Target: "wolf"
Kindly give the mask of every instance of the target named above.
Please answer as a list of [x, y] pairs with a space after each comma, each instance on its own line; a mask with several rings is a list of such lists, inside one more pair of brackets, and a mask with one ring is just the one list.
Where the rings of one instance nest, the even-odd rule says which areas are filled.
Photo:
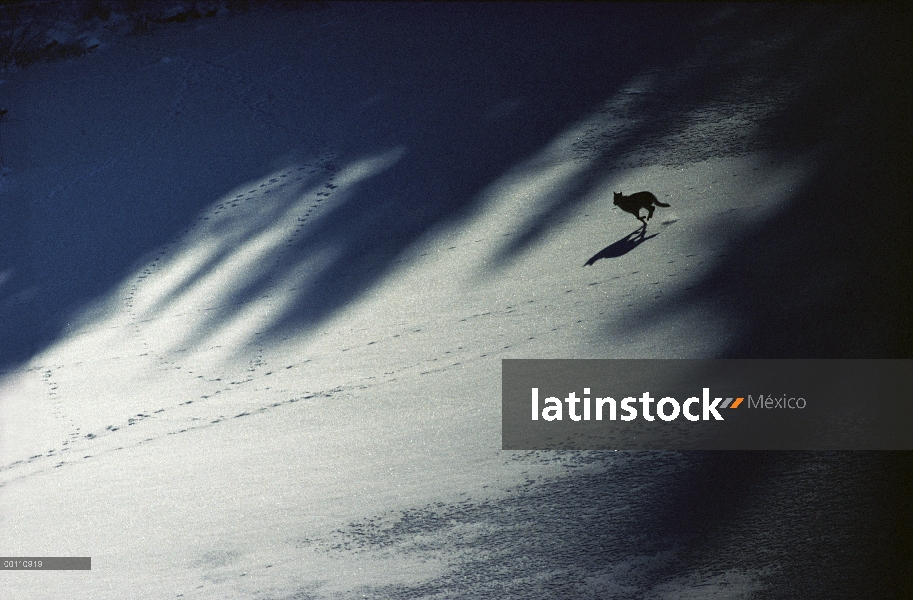
[[[618, 192], [614, 192], [614, 204], [623, 210], [632, 214], [646, 226], [647, 220], [651, 219], [655, 209], [654, 205], [661, 207], [669, 207], [670, 205], [659, 201], [654, 194], [646, 191], [642, 191], [626, 196]], [[646, 217], [640, 216], [639, 212], [641, 208], [645, 208], [649, 213]]]

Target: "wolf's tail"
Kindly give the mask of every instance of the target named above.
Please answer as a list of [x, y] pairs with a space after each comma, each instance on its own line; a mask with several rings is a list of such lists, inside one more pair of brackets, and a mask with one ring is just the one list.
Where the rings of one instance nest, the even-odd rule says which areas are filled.
[[660, 200], [655, 200], [654, 202], [657, 206], [664, 207], [670, 207], [670, 204], [668, 204], [658, 201]]

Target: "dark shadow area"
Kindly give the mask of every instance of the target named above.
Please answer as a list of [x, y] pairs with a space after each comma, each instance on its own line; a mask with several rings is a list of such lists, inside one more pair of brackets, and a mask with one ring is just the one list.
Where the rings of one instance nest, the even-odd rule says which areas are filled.
[[[27, 358], [54, 340], [66, 326], [69, 315], [118, 284], [136, 262], [178, 235], [202, 209], [243, 183], [265, 176], [291, 155], [305, 156], [321, 145], [341, 151], [333, 168], [341, 168], [360, 157], [403, 147], [407, 155], [392, 168], [371, 179], [310, 225], [312, 233], [296, 243], [295, 253], [234, 289], [228, 305], [197, 334], [206, 337], [301, 260], [333, 247], [337, 256], [316, 274], [269, 333], [279, 335], [318, 323], [380, 282], [398, 258], [428, 229], [461, 221], [477, 210], [481, 191], [585, 114], [624, 110], [604, 108], [606, 97], [629, 96], [630, 125], [613, 135], [602, 134], [579, 140], [575, 149], [593, 162], [565, 188], [553, 194], [545, 211], [510, 240], [495, 264], [517, 256], [569, 214], [605, 172], [619, 167], [682, 163], [767, 149], [773, 162], [786, 162], [827, 141], [838, 153], [819, 171], [820, 187], [791, 205], [815, 217], [810, 226], [758, 235], [762, 245], [777, 237], [802, 250], [795, 257], [821, 251], [817, 239], [838, 240], [827, 229], [855, 222], [854, 229], [838, 232], [860, 241], [868, 230], [876, 240], [851, 243], [837, 255], [863, 255], [905, 256], [895, 250], [907, 236], [908, 205], [898, 178], [896, 143], [884, 145], [879, 131], [890, 123], [895, 141], [910, 127], [900, 107], [906, 95], [897, 67], [897, 35], [879, 35], [892, 16], [879, 7], [770, 6], [445, 4], [342, 7], [320, 12], [321, 26], [311, 11], [282, 11], [284, 28], [270, 32], [272, 43], [221, 62], [185, 65], [193, 84], [179, 101], [187, 126], [158, 133], [122, 164], [81, 166], [52, 193], [4, 207], [2, 263], [0, 368]], [[672, 311], [712, 294], [753, 294], [728, 303], [749, 327], [775, 332], [763, 315], [782, 313], [778, 306], [750, 306], [775, 294], [755, 294], [748, 289], [783, 289], [780, 264], [760, 286], [746, 287], [742, 276], [723, 275], [668, 306]], [[728, 125], [714, 135], [674, 137], [699, 109], [714, 109], [725, 123], [727, 107], [748, 94], [764, 116], [753, 134]], [[893, 312], [885, 294], [869, 294], [870, 280], [892, 288], [904, 279], [873, 259], [874, 272], [866, 271], [848, 293], [863, 313], [874, 316]], [[139, 120], [180, 119], [164, 106], [129, 106]], [[820, 330], [822, 310], [788, 319], [804, 330]], [[236, 87], [214, 104], [206, 85], [220, 86], [227, 70]], [[252, 74], [265, 67], [274, 71], [275, 89], [256, 87]], [[628, 92], [625, 86], [645, 73], [655, 79], [651, 89]], [[853, 215], [856, 198], [874, 198], [880, 208]], [[183, 285], [188, 289], [211, 272], [218, 260], [196, 271]], [[253, 138], [236, 132], [238, 122], [257, 122], [260, 130]], [[747, 255], [763, 262], [765, 252], [754, 249]], [[876, 215], [893, 215], [884, 225]], [[177, 87], [177, 75], [163, 83]]]
[[647, 227], [645, 223], [644, 226], [634, 231], [617, 241], [604, 248], [587, 261], [583, 266], [590, 266], [599, 260], [603, 259], [616, 258], [625, 255], [647, 240], [651, 239], [659, 234], [653, 234], [645, 238]]
[[834, 69], [766, 122], [758, 135], [773, 146], [765, 154], [771, 162], [815, 149], [818, 153], [812, 175], [791, 193], [785, 208], [760, 227], [733, 241], [721, 262], [699, 284], [625, 319], [623, 326], [633, 331], [697, 306], [714, 306], [738, 323], [737, 335], [718, 358], [911, 358], [911, 320], [913, 273], [913, 214], [911, 96], [911, 53], [907, 26], [911, 24], [909, 11], [883, 6], [847, 7], [861, 16], [829, 60]]
[[[45, 138], [53, 138], [59, 124], [38, 122], [50, 105], [63, 122], [80, 122], [91, 153], [83, 158], [66, 131], [63, 143], [27, 159], [59, 164], [56, 182], [44, 191], [16, 190], [17, 202], [3, 206], [0, 272], [7, 277], [0, 290], [0, 369], [22, 362], [52, 343], [65, 329], [72, 315], [122, 282], [132, 269], [187, 228], [201, 211], [236, 188], [329, 147], [337, 153], [334, 168], [342, 168], [354, 160], [402, 147], [406, 156], [310, 224], [313, 234], [296, 243], [295, 255], [245, 282], [199, 335], [211, 334], [300, 261], [329, 248], [337, 252], [331, 263], [315, 275], [268, 334], [279, 335], [318, 323], [380, 282], [396, 260], [424, 231], [469, 217], [478, 208], [479, 194], [513, 165], [528, 157], [653, 61], [675, 61], [699, 43], [681, 23], [699, 24], [717, 8], [691, 5], [553, 4], [336, 5], [321, 12], [282, 10], [266, 31], [237, 32], [239, 43], [252, 46], [191, 62], [168, 51], [141, 59], [142, 69], [125, 72], [113, 89], [132, 87], [149, 102], [129, 103], [84, 91], [108, 76], [93, 62], [79, 82], [32, 82], [15, 116]], [[139, 140], [120, 140], [111, 127], [135, 126]], [[189, 288], [212, 272], [202, 268], [183, 284]], [[13, 131], [4, 131], [5, 144], [14, 138]], [[255, 20], [244, 22], [254, 28], [266, 26]]]
[[[772, 259], [771, 246], [794, 246], [797, 261], [810, 250], [836, 270], [842, 257], [852, 256], [857, 266], [864, 261], [876, 267], [844, 286], [857, 302], [873, 280], [884, 288], [886, 271], [893, 271], [890, 298], [862, 311], [873, 314], [889, 312], [895, 320], [902, 304], [896, 286], [909, 280], [909, 177], [910, 116], [903, 108], [910, 102], [909, 45], [903, 30], [910, 20], [908, 12], [897, 7], [844, 5], [833, 11], [819, 5], [728, 5], [711, 18], [682, 27], [701, 42], [680, 47], [681, 54], [667, 54], [647, 70], [651, 84], [636, 90], [619, 89], [620, 96], [632, 99], [597, 110], [608, 117], [631, 117], [631, 126], [588, 134], [576, 142], [580, 154], [595, 161], [526, 228], [507, 243], [499, 259], [503, 262], [520, 253], [550, 230], [550, 224], [571, 213], [599, 177], [619, 167], [678, 166], [708, 159], [758, 154], [769, 167], [801, 162], [813, 151], [827, 150], [825, 159], [814, 166], [815, 178], [806, 195], [792, 194], [788, 208], [814, 218], [804, 223], [794, 215], [782, 218], [794, 227], [787, 232], [775, 223], [729, 256], [749, 257], [767, 265], [771, 277], [757, 285], [745, 285], [753, 274], [736, 264], [722, 277], [731, 293], [753, 296], [725, 300], [720, 305], [737, 312], [747, 328], [776, 332], [751, 305], [768, 300], [766, 310], [777, 314], [790, 269]], [[689, 295], [690, 302], [704, 302], [704, 294], [720, 296], [717, 279]], [[834, 245], [836, 232], [851, 240], [831, 258], [823, 248]], [[805, 329], [816, 330], [821, 321], [796, 318]], [[665, 302], [669, 312], [681, 311], [688, 302]], [[880, 250], [898, 260], [875, 263]], [[801, 303], [811, 304], [816, 291], [812, 290]], [[643, 319], [657, 321], [652, 309]], [[816, 343], [808, 344], [808, 354], [813, 356]], [[701, 198], [687, 198], [696, 207]]]
[[847, 599], [865, 597], [904, 598], [905, 554], [898, 554], [909, 531], [909, 501], [901, 493], [909, 483], [909, 453], [665, 452], [612, 453], [611, 467], [588, 470], [587, 463], [602, 464], [607, 457], [599, 453], [543, 453], [568, 467], [569, 476], [519, 487], [509, 498], [429, 506], [402, 514], [378, 516], [350, 525], [333, 537], [319, 542], [318, 552], [382, 551], [435, 556], [455, 552], [454, 569], [445, 576], [413, 586], [389, 586], [358, 591], [383, 597], [564, 598], [636, 598], [691, 597], [700, 592], [738, 597], [774, 599]]
[[[500, 260], [521, 252], [570, 212], [607, 168], [640, 164], [672, 164], [766, 149], [772, 162], [788, 161], [824, 144], [828, 151], [815, 176], [781, 216], [728, 254], [733, 257], [702, 284], [661, 307], [671, 313], [693, 304], [717, 301], [743, 322], [744, 334], [726, 356], [843, 356], [893, 356], [910, 342], [909, 243], [909, 49], [903, 29], [909, 14], [884, 6], [807, 6], [477, 5], [449, 4], [348, 9], [337, 24], [316, 28], [309, 10], [298, 23], [285, 11], [286, 30], [273, 32], [277, 43], [230, 59], [239, 89], [226, 91], [233, 113], [188, 92], [183, 109], [212, 117], [194, 122], [195, 131], [168, 132], [141, 149], [122, 172], [116, 163], [80, 180], [78, 171], [40, 199], [23, 190], [21, 201], [3, 206], [0, 369], [26, 359], [58, 337], [70, 314], [117, 285], [135, 262], [176, 236], [200, 210], [236, 186], [269, 173], [281, 159], [329, 140], [343, 151], [337, 163], [403, 146], [406, 157], [312, 224], [313, 233], [295, 247], [302, 258], [331, 246], [342, 250], [311, 282], [275, 327], [275, 334], [316, 324], [376, 284], [417, 237], [430, 228], [459, 221], [477, 210], [478, 194], [514, 164], [536, 151], [580, 116], [594, 110], [636, 76], [657, 68], [679, 75], [634, 98], [638, 121], [615, 136], [580, 141], [580, 152], [597, 158], [529, 227], [511, 239]], [[713, 137], [667, 141], [698, 107], [726, 107], [728, 100], [771, 83], [777, 94], [757, 101], [773, 105], [752, 135], [730, 128]], [[235, 290], [232, 305], [243, 306], [296, 262], [290, 259]], [[245, 73], [274, 63], [286, 97], [246, 86]], [[259, 139], [233, 137], [232, 116], [253, 112], [263, 125]], [[286, 39], [295, 43], [297, 70], [285, 69]], [[202, 153], [185, 150], [187, 135], [204, 141]], [[517, 112], [490, 112], [511, 99], [521, 104]], [[651, 306], [650, 316], [622, 320], [634, 327], [659, 317]], [[142, 120], [162, 107], [129, 107]], [[294, 132], [280, 128], [289, 114], [301, 124]], [[212, 321], [213, 328], [233, 314], [229, 310]], [[824, 278], [828, 286], [809, 286], [802, 283]], [[332, 32], [332, 48], [319, 34]]]
[[[801, 63], [831, 31], [831, 53], [805, 88], [772, 111], [750, 140], [771, 164], [784, 164], [813, 150], [818, 151], [812, 175], [792, 192], [782, 212], [728, 246], [720, 263], [695, 286], [605, 327], [609, 341], [620, 326], [628, 335], [698, 307], [712, 307], [738, 323], [736, 335], [717, 358], [911, 358], [911, 318], [913, 275], [913, 207], [911, 97], [910, 9], [881, 5], [845, 7], [827, 14], [794, 12], [788, 6], [762, 8], [756, 14], [768, 13], [745, 39], [777, 30], [800, 33], [770, 58]], [[699, 456], [703, 466], [680, 472], [693, 486], [676, 477], [666, 481], [698, 512], [668, 508], [656, 530], [648, 518], [637, 522], [647, 532], [661, 534], [665, 529], [695, 541], [690, 569], [701, 568], [703, 558], [724, 545], [732, 555], [751, 555], [742, 564], [764, 565], [782, 561], [757, 598], [807, 598], [904, 597], [912, 585], [910, 568], [912, 452], [836, 453], [784, 453], [775, 459], [765, 453], [711, 453]], [[731, 73], [724, 70], [697, 76], [710, 87]], [[734, 537], [692, 537], [693, 531], [739, 531]], [[777, 15], [802, 17], [778, 25]], [[733, 563], [720, 554], [717, 565]], [[723, 507], [721, 497], [739, 507]]]

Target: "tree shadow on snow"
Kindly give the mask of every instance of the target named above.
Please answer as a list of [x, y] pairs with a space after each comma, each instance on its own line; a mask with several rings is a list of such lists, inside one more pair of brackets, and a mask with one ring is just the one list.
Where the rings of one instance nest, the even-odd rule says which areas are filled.
[[[233, 221], [225, 220], [194, 241], [206, 256], [185, 270], [170, 269], [181, 277], [159, 306], [161, 311], [216, 278], [221, 282], [218, 306], [200, 306], [207, 316], [185, 337], [198, 345], [237, 321], [254, 300], [276, 292], [277, 282], [294, 281], [283, 290], [287, 300], [260, 332], [264, 340], [292, 335], [321, 323], [380, 283], [426, 232], [458, 224], [481, 210], [484, 192], [514, 166], [535, 153], [660, 56], [684, 54], [696, 44], [679, 30], [682, 19], [696, 21], [713, 12], [709, 7], [596, 4], [444, 4], [336, 5], [324, 12], [281, 10], [269, 24], [271, 43], [264, 46], [255, 13], [250, 27], [224, 29], [253, 50], [201, 58], [126, 54], [113, 86], [130, 94], [131, 100], [96, 94], [97, 82], [109, 77], [101, 62], [83, 63], [88, 72], [75, 78], [67, 62], [46, 67], [47, 80], [26, 78], [9, 105], [30, 128], [22, 132], [58, 169], [3, 209], [0, 231], [0, 370], [26, 361], [69, 331], [74, 318], [129, 281], [143, 265], [170, 258], [167, 249], [214, 215], [216, 203], [249, 202], [254, 188], [303, 166], [321, 169], [314, 177], [352, 173], [349, 183], [340, 182], [326, 211], [288, 215], [302, 194], [318, 195], [317, 180], [303, 180], [261, 199], [272, 202]], [[283, 252], [272, 252], [254, 268], [226, 271], [226, 264], [264, 239], [280, 235], [288, 216], [300, 218], [307, 235], [289, 236]], [[368, 176], [353, 176], [359, 162], [398, 149], [404, 150], [402, 159]], [[84, 138], [62, 136], [59, 123], [78, 122]], [[518, 235], [519, 252], [543, 230], [539, 225]], [[556, 195], [550, 214], [568, 211], [565, 190]], [[53, 122], [27, 112], [31, 106], [60, 116]], [[597, 175], [590, 170], [576, 185], [583, 190]], [[15, 143], [17, 132], [4, 130], [4, 144]], [[647, 47], [636, 41], [645, 34], [657, 36]], [[134, 298], [127, 293], [122, 301], [129, 310]], [[311, 164], [317, 157], [333, 164]], [[212, 33], [225, 25], [213, 21]]]
[[718, 350], [717, 358], [908, 358], [913, 356], [913, 242], [913, 207], [909, 174], [913, 168], [910, 141], [913, 135], [909, 110], [912, 54], [903, 29], [911, 23], [909, 10], [849, 7], [814, 23], [814, 14], [796, 13], [796, 47], [811, 56], [831, 47], [825, 65], [795, 82], [805, 82], [801, 92], [785, 98], [753, 136], [763, 164], [776, 165], [773, 177], [797, 164], [806, 171], [805, 179], [785, 192], [780, 210], [759, 225], [749, 228], [723, 246], [717, 264], [688, 289], [664, 295], [663, 301], [633, 310], [615, 323], [606, 323], [604, 335], [608, 339], [620, 332], [627, 336], [655, 326], [657, 322], [708, 307], [731, 322], [734, 336]]
[[778, 599], [807, 598], [903, 597], [893, 578], [903, 565], [894, 555], [903, 536], [896, 528], [904, 526], [893, 473], [911, 465], [900, 453], [674, 452], [541, 452], [540, 459], [565, 465], [572, 474], [521, 486], [503, 498], [432, 504], [397, 514], [374, 515], [353, 523], [317, 543], [317, 550], [353, 552], [353, 561], [367, 551], [418, 556], [445, 556], [450, 567], [444, 574], [419, 583], [378, 585], [352, 591], [389, 597], [484, 597], [495, 587], [499, 598], [636, 598], [730, 595]]

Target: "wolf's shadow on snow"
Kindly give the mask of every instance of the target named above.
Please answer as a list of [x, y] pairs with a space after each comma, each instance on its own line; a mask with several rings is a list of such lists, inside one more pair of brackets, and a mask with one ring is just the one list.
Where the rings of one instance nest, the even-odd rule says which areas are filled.
[[645, 238], [646, 230], [646, 224], [644, 226], [630, 233], [621, 239], [609, 245], [590, 258], [583, 266], [590, 266], [601, 259], [608, 258], [616, 258], [626, 254], [644, 242], [658, 235], [655, 233]]

